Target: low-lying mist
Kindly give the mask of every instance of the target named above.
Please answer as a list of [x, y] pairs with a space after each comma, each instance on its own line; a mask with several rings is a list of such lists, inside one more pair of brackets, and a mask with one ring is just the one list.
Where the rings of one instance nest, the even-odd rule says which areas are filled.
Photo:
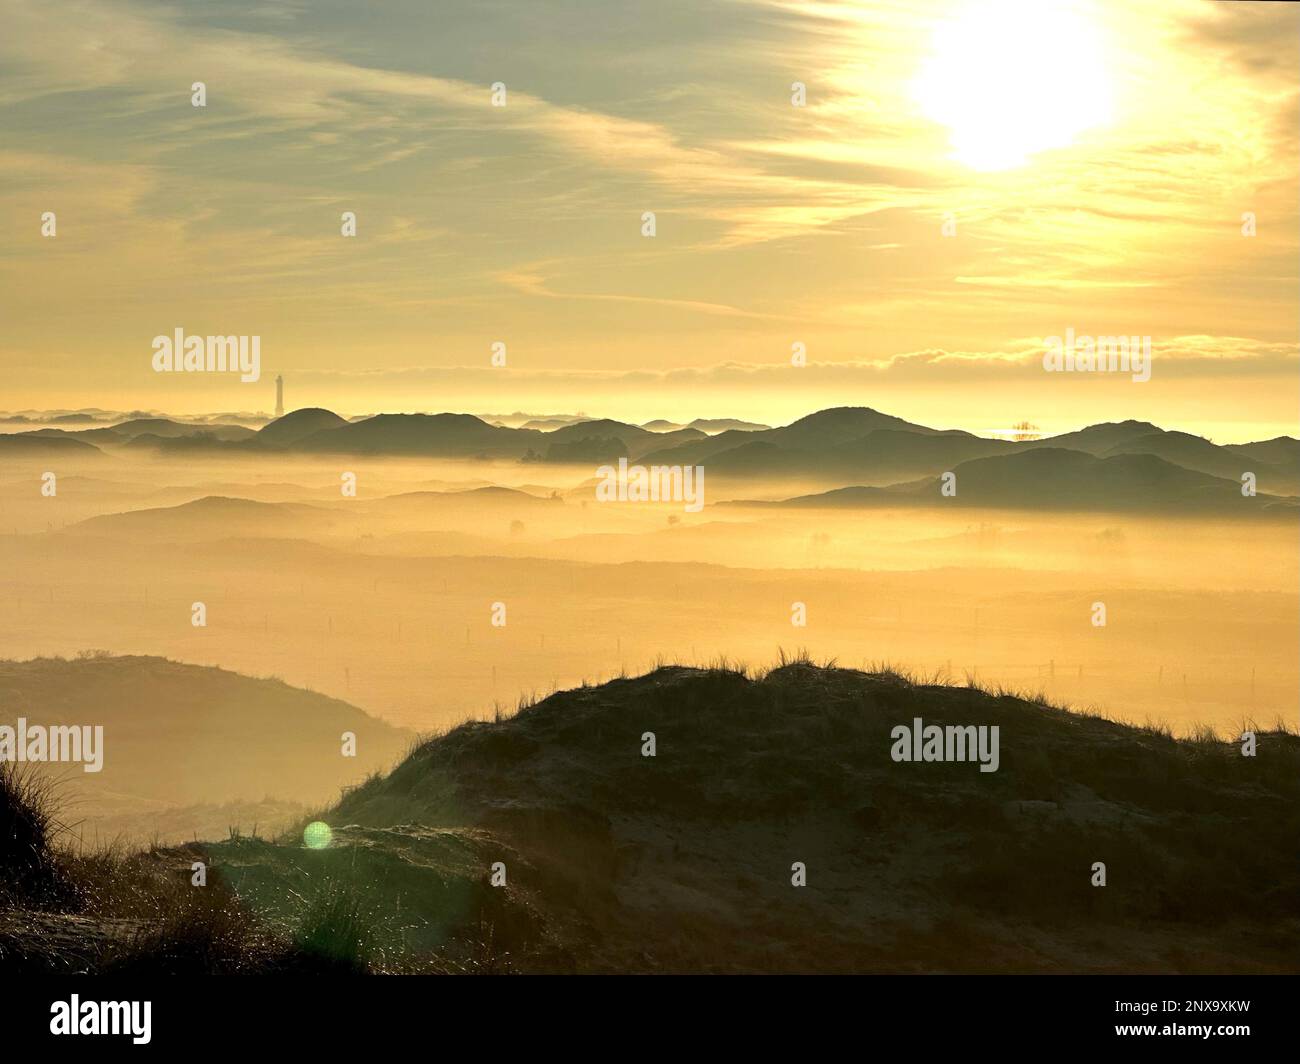
[[[157, 655], [271, 677], [341, 698], [405, 728], [440, 728], [535, 692], [647, 669], [657, 660], [771, 662], [780, 648], [799, 647], [848, 667], [884, 662], [914, 671], [1044, 692], [1054, 699], [1098, 707], [1119, 718], [1232, 731], [1246, 717], [1270, 722], [1294, 706], [1296, 690], [1297, 574], [1293, 519], [1223, 521], [1189, 517], [961, 509], [775, 509], [709, 505], [692, 514], [680, 504], [597, 503], [590, 468], [509, 462], [291, 458], [282, 461], [130, 458], [119, 454], [61, 473], [55, 498], [40, 495], [40, 470], [7, 466], [0, 573], [9, 606], [0, 621], [5, 656], [70, 655], [89, 649]], [[195, 602], [205, 603], [206, 628], [190, 623]], [[343, 473], [356, 474], [356, 497], [341, 492]], [[742, 494], [758, 498], [771, 492], [749, 480]], [[493, 625], [495, 603], [504, 605], [504, 624]]]

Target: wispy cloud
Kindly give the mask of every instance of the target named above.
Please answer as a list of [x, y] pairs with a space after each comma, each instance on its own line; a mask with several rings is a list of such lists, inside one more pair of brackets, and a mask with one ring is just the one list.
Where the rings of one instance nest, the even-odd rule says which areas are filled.
[[[417, 4], [387, 8], [379, 18], [354, 5], [232, 2], [156, 5], [124, 0], [0, 0], [0, 228], [0, 284], [21, 303], [5, 320], [12, 382], [33, 388], [41, 371], [16, 364], [18, 349], [51, 366], [80, 346], [86, 385], [150, 386], [136, 366], [142, 340], [179, 321], [264, 332], [277, 366], [327, 379], [352, 367], [453, 366], [502, 337], [549, 372], [600, 373], [612, 362], [654, 373], [715, 374], [717, 365], [779, 364], [797, 339], [811, 350], [808, 380], [829, 380], [842, 364], [845, 392], [916, 373], [945, 388], [951, 372], [1005, 374], [1018, 336], [1073, 325], [1167, 338], [1228, 333], [1265, 347], [1295, 338], [1298, 14], [1260, 5], [1080, 4], [1104, 34], [1117, 99], [1115, 121], [1004, 173], [976, 173], [953, 159], [947, 129], [924, 115], [910, 88], [935, 31], [960, 3], [739, 1], [713, 9], [666, 0], [647, 23], [644, 4], [449, 5], [436, 16]], [[778, 391], [790, 385], [776, 370], [754, 369], [748, 378]], [[39, 237], [39, 215], [58, 212], [58, 240]], [[339, 236], [342, 211], [358, 213], [358, 238]], [[1224, 364], [1255, 374], [1264, 361], [1215, 355]], [[189, 107], [190, 84], [207, 83], [208, 108]], [[639, 236], [644, 210], [658, 213], [659, 236]], [[490, 106], [490, 83], [507, 82], [508, 106]], [[807, 86], [807, 107], [790, 106], [793, 81]], [[1257, 236], [1242, 238], [1242, 213], [1258, 217]], [[1068, 41], [1059, 41], [1062, 77], [1071, 77]]]

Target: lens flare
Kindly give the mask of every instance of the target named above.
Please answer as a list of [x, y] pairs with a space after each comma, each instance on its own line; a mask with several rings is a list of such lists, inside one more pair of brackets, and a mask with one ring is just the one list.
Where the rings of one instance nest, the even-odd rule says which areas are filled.
[[303, 839], [305, 846], [312, 849], [320, 849], [327, 848], [332, 842], [332, 830], [326, 823], [318, 821], [308, 824], [304, 830]]

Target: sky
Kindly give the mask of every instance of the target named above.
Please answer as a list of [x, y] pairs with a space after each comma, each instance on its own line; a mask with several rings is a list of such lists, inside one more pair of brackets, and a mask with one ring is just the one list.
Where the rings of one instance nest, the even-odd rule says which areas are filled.
[[[326, 406], [348, 415], [385, 411], [583, 412], [634, 421], [730, 416], [781, 424], [824, 406], [868, 405], [927, 424], [993, 433], [1026, 420], [1048, 432], [1134, 417], [1228, 442], [1300, 433], [1300, 211], [1300, 14], [1295, 5], [1157, 2], [1026, 4], [1013, 1], [800, 2], [793, 0], [516, 0], [91, 2], [0, 0], [0, 410], [78, 408], [271, 411], [276, 373], [284, 375], [287, 407]], [[262, 378], [154, 372], [152, 340], [174, 332], [260, 336]], [[1046, 339], [1067, 334], [1151, 337], [1151, 376], [1044, 371]], [[193, 106], [193, 83], [204, 82], [207, 106]], [[356, 236], [341, 234], [346, 211], [356, 214]], [[493, 343], [505, 343], [505, 366], [492, 365]]]

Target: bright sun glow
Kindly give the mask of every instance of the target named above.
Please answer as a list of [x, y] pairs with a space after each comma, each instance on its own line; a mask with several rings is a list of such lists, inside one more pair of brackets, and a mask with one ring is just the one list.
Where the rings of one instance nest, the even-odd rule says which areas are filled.
[[924, 114], [948, 127], [955, 158], [977, 170], [998, 170], [1023, 165], [1033, 153], [1069, 145], [1080, 131], [1108, 122], [1113, 101], [1105, 51], [1096, 25], [1073, 5], [1033, 1], [989, 0], [970, 4], [935, 30], [931, 52], [912, 87]]

